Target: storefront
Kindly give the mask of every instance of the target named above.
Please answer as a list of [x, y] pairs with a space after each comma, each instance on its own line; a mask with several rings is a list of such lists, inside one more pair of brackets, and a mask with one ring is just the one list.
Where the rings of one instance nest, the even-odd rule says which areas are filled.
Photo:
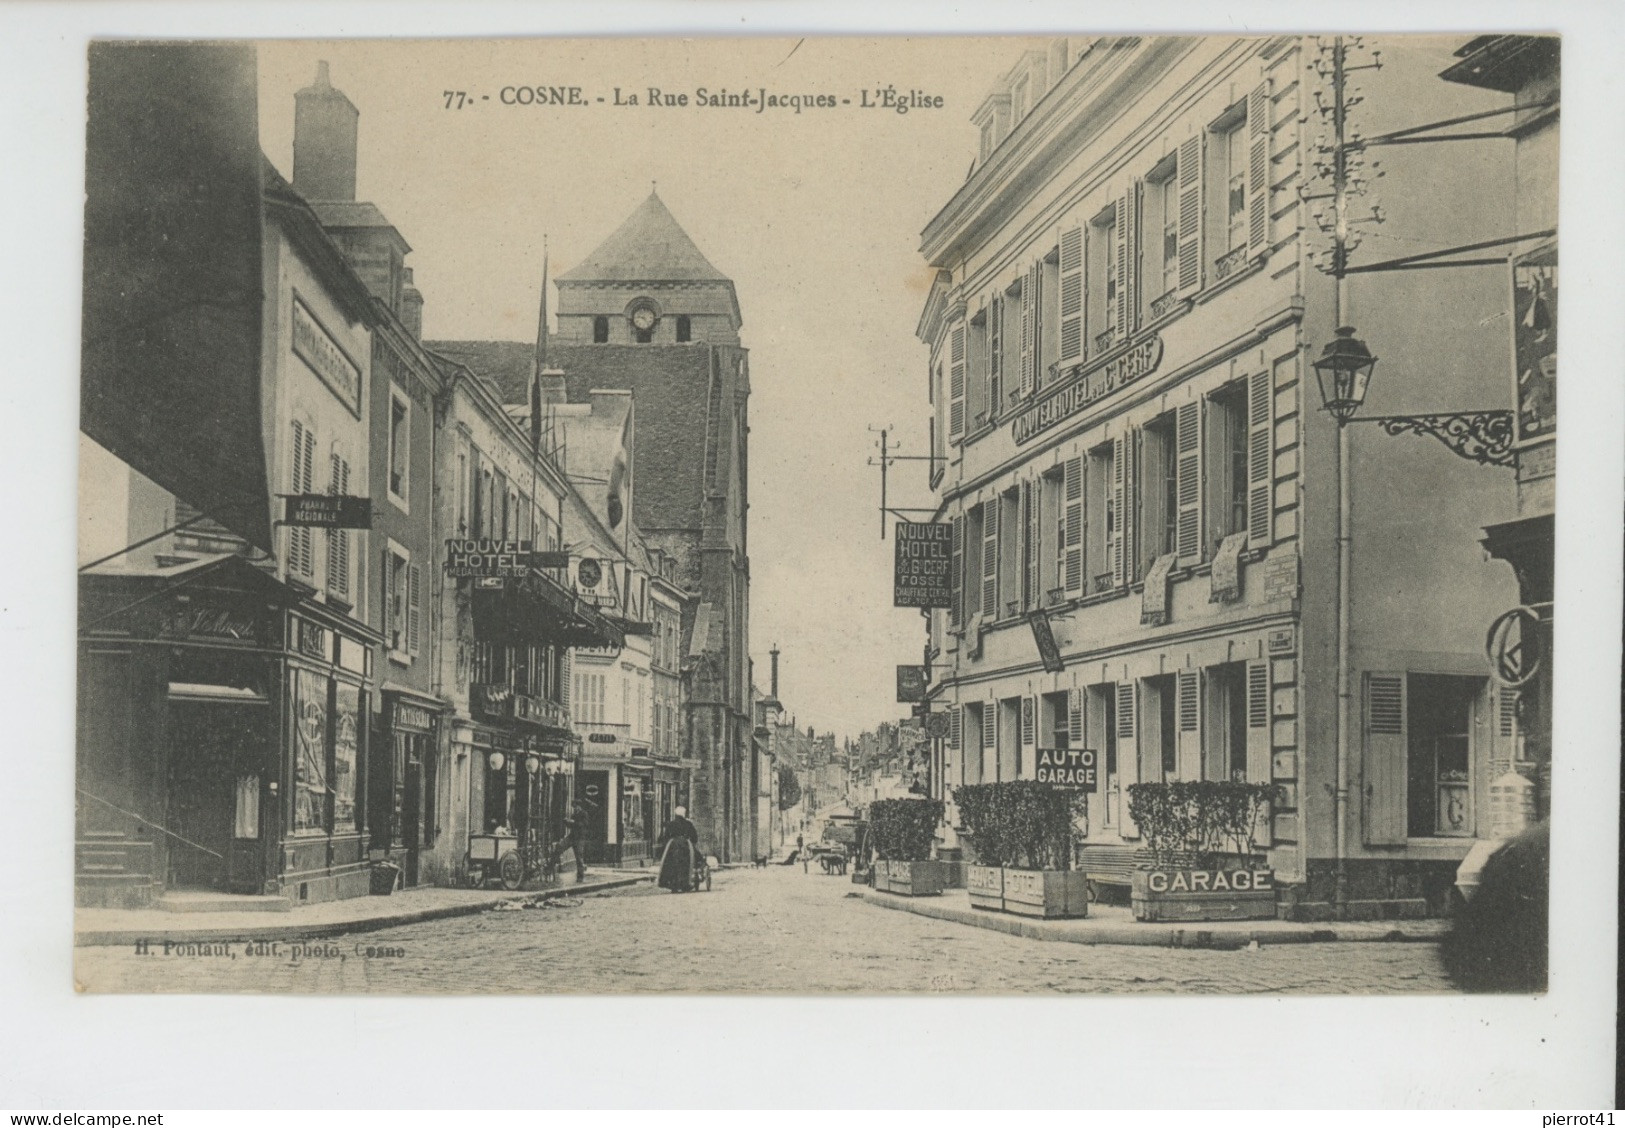
[[77, 904], [116, 907], [145, 907], [169, 891], [283, 895], [296, 902], [329, 900], [368, 893], [364, 774], [372, 693], [368, 628], [309, 599], [234, 554], [164, 568], [110, 569], [82, 575], [76, 867]]
[[439, 808], [441, 761], [438, 742], [444, 703], [405, 687], [385, 683], [380, 692], [383, 706], [368, 768], [369, 846], [374, 861], [388, 860], [401, 867], [403, 885], [412, 886], [427, 882], [424, 861], [435, 845], [441, 814]]

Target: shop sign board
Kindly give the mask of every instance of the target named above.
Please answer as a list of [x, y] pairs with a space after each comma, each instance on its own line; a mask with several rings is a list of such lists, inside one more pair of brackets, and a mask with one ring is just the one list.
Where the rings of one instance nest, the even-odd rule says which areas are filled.
[[1029, 613], [1028, 619], [1045, 672], [1062, 672], [1064, 668], [1057, 641], [1047, 612], [1040, 610]]
[[1511, 259], [1513, 357], [1514, 365], [1515, 440], [1519, 443], [1551, 437], [1555, 433], [1556, 411], [1556, 352], [1558, 291], [1557, 247], [1553, 244]]
[[322, 494], [302, 494], [298, 495], [283, 495], [284, 513], [282, 524], [292, 526], [307, 526], [338, 529], [370, 529], [372, 524], [372, 518], [370, 498]]
[[447, 576], [485, 578], [524, 578], [530, 573], [533, 542], [526, 540], [500, 540], [484, 538], [447, 539], [445, 569]]
[[1095, 750], [1066, 748], [1038, 748], [1036, 755], [1035, 765], [1037, 782], [1057, 787], [1069, 787], [1093, 790], [1097, 788], [1097, 754]]
[[292, 331], [292, 350], [358, 419], [361, 414], [361, 371], [302, 301], [295, 297], [293, 304]]
[[894, 606], [902, 607], [947, 609], [952, 605], [950, 573], [952, 526], [946, 523], [899, 521], [894, 528], [895, 552]]
[[1212, 870], [1152, 870], [1146, 875], [1147, 886], [1152, 893], [1257, 892], [1273, 889], [1273, 872], [1268, 869]]
[[1078, 414], [1113, 392], [1154, 372], [1163, 358], [1163, 343], [1160, 334], [1152, 334], [1102, 363], [1087, 369], [1080, 368], [1072, 379], [1017, 415], [1012, 424], [1012, 437], [1017, 444], [1024, 444], [1044, 431]]
[[927, 682], [926, 667], [919, 665], [898, 665], [896, 669], [896, 700], [900, 703], [919, 702], [924, 700]]
[[393, 728], [421, 732], [432, 731], [433, 715], [430, 710], [415, 704], [398, 700], [394, 703], [393, 718]]

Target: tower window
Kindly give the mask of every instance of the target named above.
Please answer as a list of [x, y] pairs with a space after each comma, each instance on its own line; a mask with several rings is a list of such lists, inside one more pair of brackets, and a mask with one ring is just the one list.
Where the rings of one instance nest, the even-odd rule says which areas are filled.
[[676, 340], [680, 343], [690, 342], [692, 338], [690, 317], [686, 315], [678, 315], [676, 319]]
[[608, 343], [609, 337], [609, 318], [605, 316], [596, 316], [593, 320], [593, 343]]
[[643, 344], [648, 344], [653, 342], [653, 331], [652, 327], [647, 329], [634, 329], [636, 343]]

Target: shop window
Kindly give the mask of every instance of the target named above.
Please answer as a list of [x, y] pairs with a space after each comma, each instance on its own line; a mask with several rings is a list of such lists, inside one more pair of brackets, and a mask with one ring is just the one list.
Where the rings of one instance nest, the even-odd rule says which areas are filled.
[[388, 492], [391, 500], [404, 510], [409, 512], [410, 424], [410, 402], [399, 390], [392, 387], [390, 397], [390, 416], [388, 440]]
[[359, 829], [359, 808], [357, 804], [358, 755], [360, 745], [361, 693], [359, 687], [341, 682], [335, 686], [335, 698], [332, 778], [333, 826], [336, 833]]
[[1223, 386], [1209, 397], [1205, 422], [1208, 501], [1207, 521], [1210, 552], [1228, 535], [1248, 531], [1248, 452], [1247, 385], [1246, 380], [1237, 380]]
[[326, 830], [328, 785], [327, 758], [328, 712], [328, 681], [314, 672], [301, 669], [294, 671], [295, 713], [293, 729], [295, 770], [292, 825], [295, 832]]
[[600, 315], [593, 318], [593, 342], [601, 344], [609, 342], [609, 317]]

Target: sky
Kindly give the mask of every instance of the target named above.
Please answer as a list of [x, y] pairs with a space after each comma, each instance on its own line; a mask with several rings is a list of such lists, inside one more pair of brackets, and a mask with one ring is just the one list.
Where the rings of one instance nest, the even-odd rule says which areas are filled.
[[[377, 204], [414, 248], [407, 259], [423, 297], [426, 339], [532, 339], [546, 238], [552, 278], [581, 261], [658, 185], [659, 194], [708, 259], [736, 282], [751, 357], [749, 543], [752, 576], [750, 642], [760, 687], [767, 690], [770, 647], [780, 648], [781, 698], [800, 724], [850, 737], [907, 711], [895, 702], [895, 665], [919, 663], [924, 637], [920, 612], [891, 607], [891, 540], [880, 539], [878, 428], [889, 425], [901, 454], [927, 453], [926, 351], [914, 334], [932, 273], [918, 252], [919, 232], [965, 179], [976, 143], [969, 115], [1033, 40], [924, 38], [268, 42], [260, 47], [261, 146], [284, 175], [291, 175], [294, 92], [312, 81], [319, 59], [360, 111], [357, 197]], [[700, 90], [849, 98], [852, 105], [821, 109], [700, 108]], [[580, 86], [583, 106], [504, 106], [504, 87]], [[891, 506], [930, 506], [925, 464], [903, 462], [891, 474]], [[863, 109], [887, 87], [942, 98], [942, 108]], [[689, 97], [688, 107], [648, 107], [649, 88]], [[447, 90], [469, 95], [462, 109], [447, 108]]]

